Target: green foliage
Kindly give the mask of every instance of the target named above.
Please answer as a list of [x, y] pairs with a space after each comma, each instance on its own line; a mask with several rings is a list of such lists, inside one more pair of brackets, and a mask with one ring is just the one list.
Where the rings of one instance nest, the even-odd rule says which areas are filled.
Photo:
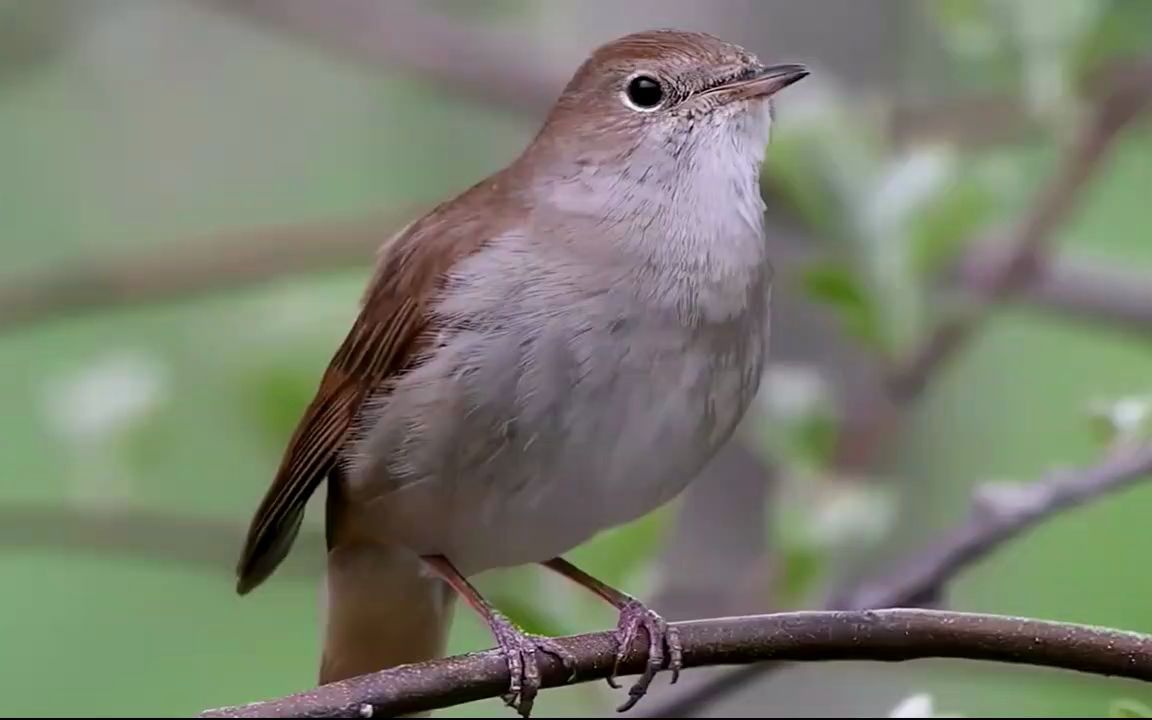
[[999, 207], [995, 190], [989, 182], [969, 173], [956, 178], [947, 188], [926, 202], [922, 211], [909, 220], [913, 259], [912, 264], [916, 275], [925, 279], [940, 277], [961, 255], [989, 224]]
[[830, 307], [840, 319], [845, 330], [854, 337], [874, 347], [882, 346], [881, 320], [868, 290], [846, 262], [840, 261], [826, 261], [811, 264], [804, 268], [803, 287], [810, 298]]
[[1110, 402], [1094, 402], [1090, 411], [1091, 426], [1103, 444], [1110, 446], [1152, 440], [1152, 396], [1126, 396]]
[[1141, 702], [1131, 699], [1118, 699], [1112, 703], [1109, 707], [1108, 717], [1115, 718], [1147, 718], [1152, 717], [1152, 708]]
[[318, 382], [317, 370], [309, 364], [282, 363], [262, 364], [237, 378], [236, 387], [244, 399], [243, 406], [250, 415], [253, 425], [264, 437], [270, 446], [283, 446], [299, 420], [301, 414], [315, 393]]

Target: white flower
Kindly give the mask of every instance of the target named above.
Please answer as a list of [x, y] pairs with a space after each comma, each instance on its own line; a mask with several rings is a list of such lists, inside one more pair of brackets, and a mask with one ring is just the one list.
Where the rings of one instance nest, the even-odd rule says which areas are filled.
[[161, 401], [166, 383], [165, 368], [151, 355], [130, 350], [111, 353], [80, 370], [51, 382], [46, 394], [46, 409], [49, 420], [55, 429], [72, 441], [83, 443], [108, 439], [117, 435], [150, 414]]
[[849, 479], [826, 486], [813, 504], [806, 529], [810, 541], [820, 547], [841, 547], [877, 541], [891, 528], [895, 507], [890, 493], [868, 483]]
[[898, 703], [889, 713], [887, 717], [896, 718], [929, 718], [934, 717], [934, 701], [931, 695], [927, 693], [918, 693], [909, 696]]
[[778, 418], [786, 420], [794, 420], [808, 416], [828, 402], [829, 389], [824, 379], [816, 368], [799, 364], [773, 363], [767, 368], [764, 378], [764, 392], [760, 394], [765, 411]]
[[132, 476], [119, 441], [153, 415], [163, 398], [167, 382], [165, 367], [152, 356], [141, 352], [119, 351], [111, 353], [83, 368], [52, 380], [45, 393], [45, 410], [50, 427], [64, 439], [62, 451], [73, 468], [69, 477], [68, 498], [90, 506], [115, 507], [132, 496]]

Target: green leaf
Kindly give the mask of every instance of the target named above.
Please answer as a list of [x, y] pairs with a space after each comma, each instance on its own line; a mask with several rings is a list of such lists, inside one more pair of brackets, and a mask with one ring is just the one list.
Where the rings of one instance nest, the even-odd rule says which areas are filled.
[[273, 443], [280, 444], [290, 434], [315, 390], [317, 375], [315, 369], [304, 364], [296, 365], [277, 364], [263, 367], [247, 375], [240, 386], [247, 399], [246, 406], [260, 432]]
[[834, 261], [810, 265], [803, 273], [804, 288], [809, 297], [834, 309], [849, 332], [872, 345], [880, 345], [884, 336], [877, 310], [866, 288], [849, 266]]
[[802, 460], [812, 467], [822, 467], [827, 465], [831, 457], [836, 442], [838, 427], [834, 419], [828, 415], [812, 414], [797, 424], [795, 435], [795, 448]]
[[1142, 442], [1152, 437], [1152, 396], [1127, 396], [1108, 402], [1097, 402], [1089, 411], [1090, 423], [1096, 435], [1107, 445], [1132, 442]]
[[782, 605], [794, 605], [801, 604], [822, 576], [827, 567], [827, 555], [812, 545], [796, 545], [786, 549], [782, 554], [782, 564], [777, 602]]
[[981, 228], [987, 225], [997, 207], [997, 196], [987, 184], [974, 178], [967, 178], [951, 185], [947, 191], [939, 193], [912, 218], [910, 228], [914, 270], [919, 277], [932, 278], [960, 253]]
[[768, 154], [763, 170], [762, 191], [769, 200], [775, 199], [795, 213], [806, 227], [830, 240], [840, 239], [843, 232], [840, 222], [845, 216], [845, 208], [840, 207], [826, 177], [822, 174], [808, 140], [783, 135], [774, 143], [772, 152]]

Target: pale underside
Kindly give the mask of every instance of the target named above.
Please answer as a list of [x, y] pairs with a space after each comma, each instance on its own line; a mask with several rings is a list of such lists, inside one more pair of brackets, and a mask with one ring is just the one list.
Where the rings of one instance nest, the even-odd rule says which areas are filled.
[[349, 459], [348, 488], [360, 533], [425, 554], [444, 554], [466, 575], [501, 566], [541, 561], [564, 553], [601, 531], [644, 515], [676, 496], [733, 431], [756, 389], [765, 352], [766, 319], [759, 302], [723, 321], [687, 326], [673, 314], [638, 306], [627, 291], [584, 292], [539, 286], [549, 269], [533, 266], [516, 238], [506, 238], [465, 262], [456, 272], [457, 283], [438, 308], [451, 322], [430, 358], [367, 404], [361, 418], [360, 439]]

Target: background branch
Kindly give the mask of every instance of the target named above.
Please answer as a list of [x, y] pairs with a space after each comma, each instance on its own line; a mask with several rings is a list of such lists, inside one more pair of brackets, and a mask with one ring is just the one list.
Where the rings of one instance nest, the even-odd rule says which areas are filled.
[[[767, 660], [814, 661], [868, 660], [894, 662], [928, 658], [955, 658], [1030, 665], [1152, 681], [1152, 636], [1075, 624], [984, 614], [903, 609], [873, 611], [784, 613], [676, 623], [683, 644], [685, 667], [756, 662]], [[396, 716], [497, 697], [507, 690], [508, 666], [497, 650], [400, 667], [332, 684], [277, 700], [205, 711], [200, 718], [256, 718], [283, 717], [318, 718]], [[558, 639], [577, 659], [575, 682], [587, 682], [608, 677], [616, 650], [613, 635], [606, 632]], [[553, 657], [541, 657], [542, 688], [565, 685], [564, 671]], [[643, 671], [645, 638], [639, 637], [620, 675], [633, 675]]]
[[1076, 209], [1083, 194], [1102, 167], [1113, 144], [1123, 130], [1146, 111], [1152, 94], [1152, 59], [1115, 69], [1101, 89], [1088, 94], [1097, 99], [1087, 112], [1086, 120], [1074, 134], [1055, 172], [1011, 230], [999, 238], [978, 243], [978, 247], [997, 245], [1004, 248], [1000, 263], [986, 272], [981, 282], [981, 292], [970, 297], [965, 307], [949, 316], [945, 316], [911, 354], [892, 368], [887, 382], [895, 412], [877, 413], [874, 422], [861, 422], [849, 417], [851, 432], [842, 432], [834, 452], [834, 465], [845, 470], [871, 469], [888, 452], [890, 444], [898, 437], [905, 416], [935, 378], [976, 333], [993, 308], [1028, 286], [1045, 262], [1055, 235]]
[[[965, 522], [889, 573], [857, 581], [830, 593], [824, 606], [831, 610], [851, 610], [936, 604], [942, 595], [945, 585], [967, 568], [986, 557], [1009, 541], [1034, 528], [1057, 513], [1077, 507], [1145, 479], [1152, 473], [1152, 444], [1129, 449], [1121, 448], [1098, 464], [1080, 469], [1065, 470], [1031, 484], [1019, 487], [987, 486], [977, 491], [970, 514]], [[639, 717], [656, 718], [696, 717], [704, 708], [737, 689], [783, 666], [778, 661], [738, 669], [709, 680], [680, 697], [644, 711]]]
[[972, 336], [993, 306], [1029, 283], [1058, 230], [1078, 207], [1083, 192], [1101, 168], [1114, 141], [1127, 126], [1145, 111], [1152, 93], [1152, 60], [1125, 72], [1091, 110], [1086, 121], [1071, 143], [1051, 181], [1041, 189], [1031, 207], [1019, 220], [1004, 242], [1010, 249], [999, 267], [984, 282], [984, 292], [968, 309], [940, 323], [916, 353], [893, 372], [889, 387], [897, 401], [909, 402], [920, 395], [931, 378]]
[[295, 225], [227, 234], [211, 241], [189, 242], [148, 252], [119, 255], [107, 260], [92, 260], [76, 266], [57, 269], [0, 285], [0, 330], [51, 319], [95, 312], [117, 307], [160, 303], [234, 288], [250, 286], [289, 275], [355, 268], [368, 272], [378, 245], [410, 218], [398, 214], [355, 221]]
[[541, 114], [555, 98], [572, 69], [567, 65], [550, 60], [554, 55], [536, 44], [531, 36], [494, 27], [479, 20], [467, 24], [427, 11], [421, 3], [354, 0], [326, 0], [322, 4], [309, 0], [195, 0], [204, 5], [231, 13], [236, 17], [293, 36], [338, 57], [370, 65], [419, 74], [423, 79], [450, 88], [453, 94], [518, 112]]
[[[0, 281], [0, 331], [58, 319], [78, 317], [122, 307], [180, 301], [216, 292], [254, 287], [280, 278], [349, 270], [368, 271], [378, 245], [422, 209], [417, 206], [358, 220], [324, 222], [232, 232], [208, 241], [192, 240], [141, 253], [136, 252]], [[1142, 273], [1097, 262], [1052, 257], [1040, 261], [1033, 278], [1010, 299], [1037, 309], [1142, 334], [1152, 333], [1152, 291]], [[986, 293], [990, 277], [1003, 261], [1004, 247], [976, 247], [959, 264], [947, 287], [973, 294]], [[784, 270], [794, 261], [783, 259]]]
[[[245, 523], [204, 517], [195, 517], [143, 508], [88, 508], [82, 506], [8, 503], [0, 506], [0, 552], [12, 552], [26, 549], [60, 551], [70, 554], [95, 553], [108, 557], [141, 558], [168, 566], [178, 565], [218, 572], [230, 572], [236, 560], [236, 549], [246, 533]], [[278, 572], [287, 577], [316, 577], [324, 559], [323, 533], [311, 527], [304, 527], [293, 551]]]
[[[1014, 295], [1013, 300], [1023, 305], [1067, 319], [1077, 320], [1095, 326], [1103, 325], [1138, 335], [1152, 334], [1152, 288], [1145, 272], [1136, 272], [1098, 262], [1050, 256], [1039, 264], [1032, 279]], [[953, 283], [964, 291], [978, 294], [986, 292], [991, 269], [1003, 264], [1004, 247], [988, 247], [986, 251], [978, 246], [962, 260]]]

